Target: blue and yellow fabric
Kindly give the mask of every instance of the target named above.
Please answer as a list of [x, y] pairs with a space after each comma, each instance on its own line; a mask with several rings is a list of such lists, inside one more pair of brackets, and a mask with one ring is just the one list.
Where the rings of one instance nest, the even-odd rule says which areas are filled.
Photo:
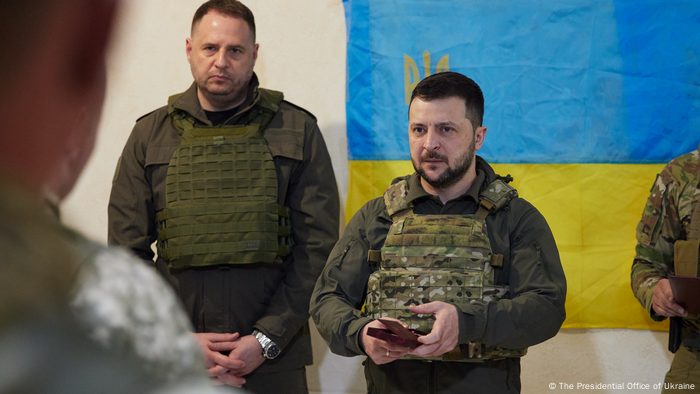
[[664, 329], [665, 323], [653, 323], [631, 294], [629, 278], [635, 243], [635, 229], [656, 174], [673, 158], [696, 148], [700, 137], [700, 9], [695, 1], [604, 0], [530, 1], [491, 0], [344, 0], [348, 33], [347, 118], [350, 175], [346, 212], [347, 220], [367, 201], [380, 195], [394, 177], [413, 173], [408, 147], [408, 101], [413, 88], [422, 78], [440, 71], [456, 71], [471, 77], [483, 88], [486, 104], [484, 124], [488, 129], [484, 146], [479, 152], [500, 173], [513, 175], [518, 192], [544, 214], [555, 234], [567, 276], [568, 287], [566, 327]]

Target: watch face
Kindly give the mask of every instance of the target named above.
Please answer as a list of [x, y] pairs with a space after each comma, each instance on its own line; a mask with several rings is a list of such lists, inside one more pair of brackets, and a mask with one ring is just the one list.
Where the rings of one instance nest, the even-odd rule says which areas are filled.
[[279, 347], [276, 345], [272, 345], [274, 346], [270, 346], [267, 350], [267, 358], [272, 359], [278, 356], [280, 352]]

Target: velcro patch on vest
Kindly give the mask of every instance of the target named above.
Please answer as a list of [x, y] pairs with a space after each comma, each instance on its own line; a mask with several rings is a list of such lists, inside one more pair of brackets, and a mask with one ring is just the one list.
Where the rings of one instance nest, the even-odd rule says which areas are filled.
[[390, 216], [392, 216], [401, 211], [412, 207], [412, 204], [408, 202], [407, 198], [408, 192], [408, 186], [407, 181], [403, 180], [394, 184], [393, 184], [388, 187], [383, 196], [387, 210]]
[[499, 210], [511, 200], [518, 197], [517, 190], [501, 179], [498, 179], [493, 182], [480, 194], [480, 198], [488, 201], [494, 205], [491, 209], [491, 212], [495, 212]]
[[256, 251], [260, 249], [260, 241], [245, 241], [244, 244], [243, 250], [248, 251]]

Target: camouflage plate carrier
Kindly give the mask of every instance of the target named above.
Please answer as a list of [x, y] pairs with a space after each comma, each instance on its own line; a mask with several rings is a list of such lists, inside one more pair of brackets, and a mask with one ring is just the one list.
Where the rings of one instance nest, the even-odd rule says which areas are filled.
[[[700, 276], [699, 264], [700, 258], [700, 203], [695, 202], [692, 212], [690, 220], [689, 230], [685, 240], [676, 240], [674, 244], [674, 261], [675, 275], [696, 277]], [[700, 167], [700, 161], [696, 164]], [[697, 150], [700, 152], [700, 145]]]
[[[485, 221], [487, 215], [495, 213], [517, 196], [517, 191], [499, 178], [489, 185], [480, 196], [480, 206], [477, 213], [472, 215], [418, 215], [413, 213], [413, 204], [405, 199], [408, 193], [406, 180], [390, 186], [384, 194], [385, 205], [393, 221], [379, 258], [379, 251], [370, 251], [369, 261], [380, 261], [380, 269], [372, 274], [369, 279], [366, 309], [367, 313], [374, 318], [387, 317], [396, 318], [408, 324], [409, 328], [429, 332], [434, 322], [433, 315], [419, 315], [410, 312], [409, 307], [434, 301], [443, 301], [462, 308], [476, 301], [495, 302], [502, 298], [509, 298], [509, 287], [494, 284], [494, 267], [502, 267], [503, 256], [492, 254]], [[434, 360], [471, 362], [523, 356], [527, 349], [506, 349], [486, 346], [480, 343], [459, 344], [454, 350], [439, 357], [429, 358]], [[426, 359], [413, 356], [405, 356], [409, 359]]]
[[169, 164], [166, 181], [166, 208], [157, 213], [158, 239], [158, 253], [175, 269], [197, 266], [261, 263], [281, 263], [283, 257], [291, 253], [291, 239], [288, 209], [277, 204], [278, 190], [276, 171], [270, 151], [261, 133], [277, 112], [284, 95], [280, 92], [259, 89], [259, 97], [243, 125], [209, 126], [195, 126], [195, 120], [188, 114], [172, 106], [179, 95], [169, 97], [168, 112], [182, 139]]
[[[676, 276], [700, 277], [700, 204], [693, 198], [691, 205], [694, 201], [688, 232], [685, 240], [676, 240], [673, 245], [674, 249], [674, 272]], [[669, 351], [675, 353], [680, 347], [684, 338], [690, 333], [683, 323], [684, 319], [680, 317], [675, 316], [670, 318], [669, 339]], [[692, 326], [697, 327], [697, 315], [689, 314], [686, 318], [695, 320]], [[695, 164], [700, 166], [700, 161]], [[698, 150], [700, 153], [700, 145]]]

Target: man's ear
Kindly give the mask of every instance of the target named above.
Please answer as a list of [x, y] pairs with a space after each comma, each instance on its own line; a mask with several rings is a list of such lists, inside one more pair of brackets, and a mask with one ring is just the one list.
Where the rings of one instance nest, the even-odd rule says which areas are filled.
[[475, 150], [478, 151], [482, 146], [485, 139], [485, 136], [487, 132], [487, 128], [485, 126], [482, 126], [478, 127], [474, 134], [475, 144]]
[[191, 63], [191, 54], [193, 47], [192, 40], [191, 38], [187, 38], [186, 41], [186, 54], [188, 62]]
[[118, 0], [76, 0], [74, 5], [77, 9], [75, 17], [75, 26], [73, 30], [73, 39], [72, 52], [69, 63], [69, 70], [71, 82], [77, 86], [87, 88], [92, 87], [96, 83], [102, 83], [106, 50], [108, 45], [117, 11]]

